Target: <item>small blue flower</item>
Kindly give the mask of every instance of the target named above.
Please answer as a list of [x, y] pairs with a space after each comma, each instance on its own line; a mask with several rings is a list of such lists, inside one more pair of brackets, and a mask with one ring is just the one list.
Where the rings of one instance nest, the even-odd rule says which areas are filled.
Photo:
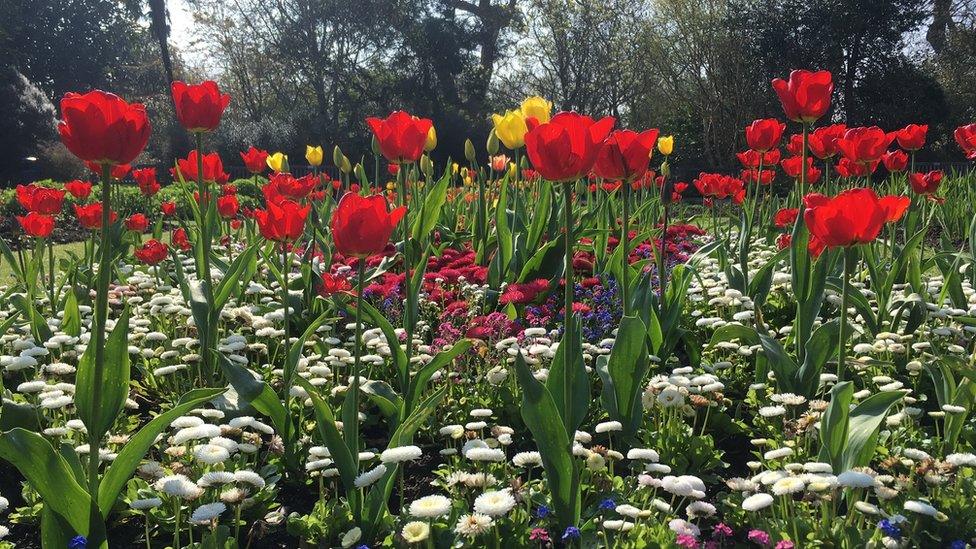
[[967, 545], [966, 541], [960, 540], [956, 540], [952, 542], [951, 542], [949, 546], [949, 549], [966, 549]]
[[893, 524], [887, 519], [882, 519], [878, 524], [878, 528], [887, 536], [896, 539], [900, 539], [902, 535], [901, 529], [897, 525]]
[[87, 545], [87, 539], [83, 536], [79, 535], [71, 539], [68, 544], [68, 549], [86, 549]]
[[599, 508], [601, 510], [613, 510], [616, 508], [616, 504], [612, 498], [607, 498], [600, 503]]
[[566, 541], [574, 539], [579, 539], [581, 536], [580, 530], [574, 526], [570, 526], [566, 528], [566, 529], [562, 537], [562, 541]]
[[550, 516], [551, 510], [545, 505], [541, 505], [535, 510], [536, 517], [541, 519]]

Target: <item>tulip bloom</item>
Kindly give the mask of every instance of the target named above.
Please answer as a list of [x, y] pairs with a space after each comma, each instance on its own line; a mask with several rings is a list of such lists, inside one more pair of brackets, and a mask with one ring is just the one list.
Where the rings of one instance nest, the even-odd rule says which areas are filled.
[[25, 216], [16, 216], [16, 218], [27, 235], [37, 238], [47, 238], [53, 231], [55, 224], [54, 216], [47, 215], [32, 211]]
[[226, 219], [229, 219], [235, 217], [239, 208], [239, 204], [236, 196], [232, 194], [219, 197], [216, 204], [217, 210], [220, 216]]
[[390, 161], [399, 164], [418, 161], [423, 152], [432, 123], [430, 119], [414, 117], [403, 111], [394, 111], [385, 120], [374, 117], [367, 118], [366, 121], [376, 138], [382, 154]]
[[276, 152], [266, 157], [267, 166], [275, 172], [278, 173], [286, 172], [288, 168], [288, 156], [280, 152]]
[[90, 196], [92, 189], [92, 185], [90, 182], [86, 182], [79, 180], [74, 180], [64, 184], [64, 189], [76, 199], [82, 200]]
[[[91, 230], [100, 229], [102, 225], [102, 202], [95, 202], [90, 204], [82, 206], [77, 204], [73, 205], [77, 217], [80, 224], [85, 228]], [[118, 216], [113, 210], [110, 214], [110, 222], [113, 223], [117, 220]]]
[[762, 153], [777, 147], [786, 128], [786, 124], [771, 118], [769, 119], [761, 119], [753, 121], [750, 125], [745, 128], [745, 133], [747, 144], [751, 150]]
[[774, 223], [777, 228], [784, 228], [793, 225], [798, 217], [799, 213], [799, 208], [784, 208], [777, 211], [774, 215]]
[[320, 146], [315, 146], [307, 145], [306, 148], [305, 157], [309, 164], [312, 166], [318, 167], [322, 164], [324, 155], [323, 148]]
[[231, 98], [228, 94], [221, 94], [217, 85], [214, 81], [208, 81], [195, 85], [189, 85], [180, 81], [172, 83], [172, 94], [177, 118], [182, 126], [189, 131], [195, 133], [211, 131], [218, 127], [222, 115], [229, 103]]
[[[111, 167], [109, 175], [112, 180], [120, 181], [128, 175], [131, 170], [131, 164], [119, 164]], [[87, 161], [85, 163], [87, 168], [93, 173], [100, 177], [103, 175], [103, 165], [96, 162]]]
[[134, 256], [143, 263], [151, 266], [156, 265], [165, 259], [168, 254], [168, 246], [165, 244], [155, 239], [151, 239], [146, 242], [138, 249], [133, 252]]
[[845, 124], [836, 124], [819, 128], [808, 134], [808, 145], [812, 154], [822, 160], [834, 157], [839, 151], [836, 144], [837, 140], [843, 137], [847, 130]]
[[843, 155], [850, 160], [862, 164], [879, 162], [894, 139], [894, 135], [888, 134], [875, 125], [871, 127], [863, 127], [848, 129], [843, 138], [836, 140], [836, 146]]
[[525, 120], [534, 119], [536, 124], [543, 124], [549, 122], [551, 118], [552, 103], [539, 96], [532, 96], [523, 100], [519, 109]]
[[931, 195], [937, 192], [943, 177], [943, 172], [939, 171], [931, 171], [927, 173], [913, 173], [909, 175], [909, 182], [912, 189], [915, 193], [922, 195]]
[[879, 202], [885, 213], [885, 219], [886, 223], [891, 223], [899, 221], [911, 204], [911, 198], [907, 196], [893, 195], [889, 195], [879, 198]]
[[905, 170], [908, 164], [909, 159], [907, 154], [903, 151], [899, 150], [895, 150], [884, 153], [881, 158], [882, 162], [887, 170], [892, 173], [901, 172]]
[[916, 151], [922, 148], [925, 143], [928, 129], [928, 125], [909, 124], [904, 128], [893, 133], [900, 147], [908, 151]]
[[[801, 174], [801, 167], [802, 157], [794, 156], [782, 160], [780, 164], [787, 176], [797, 180]], [[806, 183], [811, 184], [816, 183], [819, 179], [821, 172], [818, 168], [814, 166], [812, 157], [806, 157], [807, 168], [806, 173]]]
[[833, 89], [832, 74], [828, 71], [823, 70], [815, 72], [804, 70], [792, 70], [788, 81], [779, 78], [772, 80], [772, 86], [778, 97], [786, 116], [791, 120], [808, 124], [814, 122], [823, 116], [829, 108]]
[[[229, 175], [224, 172], [222, 161], [217, 152], [204, 154], [202, 159], [203, 177], [203, 182], [211, 182], [222, 185], [229, 180]], [[177, 159], [177, 168], [171, 168], [172, 177], [181, 177], [186, 181], [196, 181], [198, 178], [198, 150], [192, 150], [185, 159]]]
[[161, 203], [161, 211], [166, 217], [172, 216], [176, 214], [177, 209], [176, 202], [171, 201]]
[[976, 124], [970, 124], [965, 126], [961, 126], [954, 131], [954, 137], [957, 143], [969, 160], [976, 160]]
[[261, 233], [266, 239], [278, 242], [292, 242], [298, 239], [304, 231], [305, 221], [310, 209], [308, 205], [303, 207], [296, 203], [289, 200], [284, 200], [279, 203], [268, 203], [265, 210], [254, 210], [254, 217], [258, 224]]
[[171, 238], [171, 243], [184, 251], [189, 250], [192, 246], [187, 236], [186, 230], [181, 227], [174, 229]]
[[65, 192], [66, 191], [39, 186], [34, 184], [28, 185], [18, 185], [16, 189], [16, 194], [18, 202], [29, 212], [34, 212], [45, 215], [52, 215], [60, 213], [63, 203]]
[[711, 199], [720, 199], [732, 198], [734, 202], [741, 203], [745, 196], [745, 191], [744, 184], [742, 180], [725, 175], [712, 173], [700, 173], [698, 178], [693, 183], [696, 188], [702, 196]]
[[319, 294], [324, 297], [341, 294], [348, 295], [356, 295], [348, 279], [344, 277], [336, 276], [327, 272], [322, 274]]
[[526, 150], [535, 170], [545, 179], [555, 182], [564, 182], [576, 180], [588, 174], [595, 164], [601, 144], [610, 132], [615, 122], [614, 118], [608, 116], [596, 122], [590, 117], [573, 112], [559, 112], [547, 123], [539, 125], [527, 133], [525, 137]]
[[594, 170], [599, 177], [606, 179], [621, 179], [629, 181], [642, 176], [647, 172], [649, 161], [655, 145], [659, 131], [655, 128], [639, 133], [629, 130], [617, 130], [611, 133], [603, 142], [598, 152]]
[[148, 168], [133, 170], [132, 175], [136, 181], [143, 196], [149, 197], [153, 196], [159, 191], [161, 187], [157, 180], [156, 172], [156, 168], [152, 167]]
[[507, 111], [504, 115], [492, 114], [492, 120], [495, 133], [499, 140], [509, 149], [514, 150], [522, 147], [525, 143], [525, 136], [529, 130], [524, 116], [521, 111], [517, 110], [512, 111]]
[[356, 257], [361, 259], [382, 252], [388, 243], [393, 231], [406, 212], [406, 208], [402, 206], [387, 212], [387, 201], [383, 196], [375, 195], [364, 198], [355, 193], [346, 193], [340, 200], [331, 220], [331, 229], [336, 251], [342, 255]]
[[424, 150], [428, 152], [434, 150], [437, 145], [437, 134], [435, 129], [432, 125], [429, 130], [425, 141]]
[[136, 213], [127, 218], [125, 222], [126, 228], [132, 231], [142, 233], [149, 227], [149, 221], [146, 216], [140, 213]]
[[660, 153], [665, 156], [669, 156], [673, 151], [674, 142], [674, 138], [674, 135], [664, 136], [658, 138], [657, 147]]
[[842, 192], [833, 198], [815, 194], [807, 195], [804, 199], [805, 206], [804, 219], [812, 235], [827, 248], [846, 247], [869, 243], [876, 239], [887, 219], [887, 214], [874, 191], [868, 188], [858, 188]]
[[877, 162], [866, 164], [861, 164], [842, 156], [835, 167], [835, 171], [843, 178], [862, 177], [869, 175], [874, 172], [878, 164]]
[[253, 174], [261, 174], [267, 167], [266, 162], [269, 156], [268, 152], [254, 147], [255, 146], [250, 146], [248, 151], [239, 153], [245, 164], [246, 169]]
[[287, 173], [277, 173], [272, 175], [269, 181], [262, 189], [267, 202], [281, 203], [284, 199], [299, 202], [307, 198], [314, 189], [318, 183], [318, 179], [311, 175], [307, 175], [300, 178], [296, 178]]
[[765, 167], [771, 167], [780, 162], [781, 154], [778, 149], [773, 149], [761, 154], [754, 150], [750, 149], [745, 151], [736, 154], [736, 155], [743, 167], [753, 169], [758, 168], [760, 164], [760, 159]]
[[151, 127], [144, 106], [137, 103], [130, 104], [113, 94], [97, 90], [85, 94], [67, 93], [61, 101], [62, 120], [58, 124], [58, 130], [63, 142], [70, 152], [82, 160], [111, 165], [128, 164], [140, 154], [147, 144]]

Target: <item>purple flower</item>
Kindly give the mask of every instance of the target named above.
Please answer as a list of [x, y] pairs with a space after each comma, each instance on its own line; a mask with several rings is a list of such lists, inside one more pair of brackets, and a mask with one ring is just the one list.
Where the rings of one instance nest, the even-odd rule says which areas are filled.
[[733, 530], [729, 526], [722, 522], [720, 522], [713, 527], [712, 533], [713, 537], [717, 537], [721, 538], [730, 537], [733, 535]]
[[579, 539], [581, 536], [580, 530], [574, 526], [570, 526], [565, 529], [562, 539], [564, 541], [575, 539]]

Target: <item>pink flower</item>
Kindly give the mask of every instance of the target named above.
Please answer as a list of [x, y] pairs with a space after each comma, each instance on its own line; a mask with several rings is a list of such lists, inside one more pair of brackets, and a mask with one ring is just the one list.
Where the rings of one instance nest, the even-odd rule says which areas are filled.
[[546, 543], [550, 542], [550, 538], [548, 532], [543, 528], [533, 528], [530, 533], [530, 541], [537, 541], [542, 543]]
[[712, 535], [715, 537], [731, 537], [733, 534], [733, 530], [729, 526], [724, 523], [720, 522], [713, 527]]
[[795, 546], [793, 542], [789, 540], [782, 540], [775, 545], [775, 549], [794, 549]]
[[756, 529], [753, 529], [749, 531], [747, 538], [751, 541], [763, 547], [767, 547], [770, 542], [770, 537], [768, 533], [764, 531]]
[[698, 540], [694, 536], [687, 534], [677, 535], [676, 544], [681, 547], [689, 549], [698, 549], [699, 545]]

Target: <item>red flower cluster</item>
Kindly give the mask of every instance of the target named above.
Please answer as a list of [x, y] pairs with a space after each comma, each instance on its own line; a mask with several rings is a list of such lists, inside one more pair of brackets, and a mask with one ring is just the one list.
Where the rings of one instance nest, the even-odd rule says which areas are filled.
[[943, 172], [939, 171], [931, 171], [926, 173], [911, 173], [909, 176], [909, 182], [912, 189], [916, 193], [922, 195], [932, 195], [936, 193], [942, 181], [943, 176]]
[[156, 265], [166, 258], [168, 254], [168, 246], [165, 244], [155, 239], [151, 239], [146, 242], [138, 249], [133, 252], [135, 257], [140, 261], [148, 265]]
[[969, 160], [976, 160], [976, 124], [970, 124], [968, 125], [957, 128], [954, 133], [954, 137], [957, 143]]
[[32, 183], [28, 185], [18, 185], [16, 189], [16, 197], [21, 206], [30, 212], [46, 215], [55, 215], [61, 212], [65, 195], [65, 191], [36, 185]]
[[[91, 230], [100, 229], [102, 225], [102, 216], [103, 210], [101, 202], [94, 202], [87, 205], [73, 205], [77, 217], [80, 224], [85, 228]], [[110, 223], [117, 221], [118, 217], [117, 213], [113, 211], [110, 214]]]
[[700, 173], [698, 178], [693, 181], [694, 185], [698, 191], [703, 197], [715, 199], [723, 199], [731, 197], [736, 204], [741, 204], [745, 197], [745, 188], [742, 180], [726, 175], [714, 173]]
[[526, 283], [515, 283], [507, 285], [499, 300], [499, 304], [511, 304], [522, 305], [535, 302], [539, 296], [544, 294], [549, 290], [550, 284], [549, 280], [545, 279], [539, 279]]
[[136, 182], [143, 196], [150, 197], [158, 193], [161, 187], [157, 180], [156, 168], [151, 167], [149, 168], [137, 169], [132, 171], [132, 175]]
[[279, 203], [284, 200], [288, 200], [300, 202], [306, 199], [315, 189], [319, 181], [318, 178], [310, 174], [300, 178], [296, 178], [288, 173], [277, 173], [272, 175], [268, 183], [263, 187], [263, 191], [266, 201], [270, 203], [272, 202]]
[[[229, 175], [224, 172], [222, 161], [217, 152], [204, 154], [202, 158], [203, 176], [203, 181], [209, 183], [215, 183], [221, 185], [225, 184], [229, 179]], [[177, 168], [171, 168], [170, 171], [174, 178], [182, 177], [184, 181], [192, 182], [198, 180], [198, 151], [192, 150], [185, 159], [177, 159]]]

